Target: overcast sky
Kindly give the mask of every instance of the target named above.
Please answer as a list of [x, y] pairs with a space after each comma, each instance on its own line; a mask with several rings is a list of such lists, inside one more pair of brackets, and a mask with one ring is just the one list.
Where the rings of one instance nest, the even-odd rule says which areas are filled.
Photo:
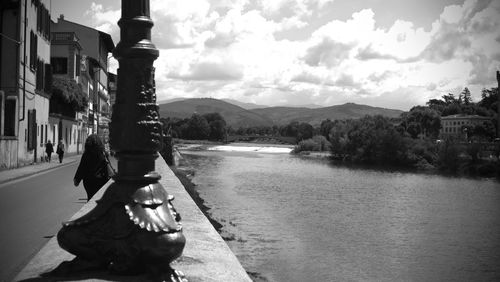
[[[152, 18], [154, 22], [152, 41], [160, 51], [160, 57], [155, 62], [158, 100], [182, 97], [201, 97], [228, 98], [265, 105], [296, 105], [313, 104], [328, 106], [350, 102], [406, 110], [415, 105], [423, 105], [428, 100], [449, 93], [458, 94], [465, 87], [469, 87], [475, 101], [480, 100], [480, 89], [497, 86], [495, 71], [500, 69], [500, 1], [494, 0], [342, 0], [151, 0]], [[116, 24], [120, 17], [120, 0], [86, 1], [51, 0], [51, 11], [53, 19], [64, 13], [65, 19], [93, 27], [110, 34], [116, 45], [119, 41], [119, 30]]]

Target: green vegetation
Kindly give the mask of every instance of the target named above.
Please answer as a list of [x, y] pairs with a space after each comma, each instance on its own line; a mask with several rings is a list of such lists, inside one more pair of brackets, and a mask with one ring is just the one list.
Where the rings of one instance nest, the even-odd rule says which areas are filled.
[[298, 145], [294, 147], [293, 153], [297, 153], [306, 151], [307, 152], [318, 152], [329, 151], [331, 148], [331, 144], [324, 136], [320, 135], [315, 135], [315, 136], [309, 139], [303, 140], [298, 143]]
[[453, 94], [442, 96], [443, 100], [433, 99], [427, 102], [427, 106], [415, 106], [407, 113], [402, 114], [399, 121], [379, 116], [366, 116], [360, 119], [348, 120], [323, 121], [318, 131], [332, 143], [332, 159], [353, 163], [383, 166], [395, 166], [423, 170], [438, 170], [449, 173], [480, 175], [500, 175], [500, 163], [497, 158], [500, 153], [500, 144], [491, 143], [495, 133], [495, 128], [492, 122], [488, 121], [474, 126], [462, 126], [462, 131], [467, 133], [467, 140], [437, 140], [441, 126], [440, 121], [441, 116], [455, 114], [471, 114], [491, 117], [492, 121], [496, 118], [496, 112], [497, 94], [496, 89], [483, 90], [482, 100], [476, 104], [471, 101], [469, 89], [465, 88], [456, 99]]
[[210, 113], [202, 115], [194, 114], [189, 118], [184, 119], [172, 118], [161, 119], [163, 126], [164, 132], [169, 132], [172, 137], [176, 138], [192, 140], [203, 140], [222, 141], [225, 139], [227, 128], [224, 118], [218, 113]]
[[[241, 126], [235, 129], [227, 125], [220, 113], [195, 114], [186, 119], [172, 118], [162, 119], [165, 131], [170, 130], [172, 137], [193, 140], [202, 140], [223, 141], [226, 135], [246, 135], [294, 137], [297, 143], [293, 153], [316, 151], [330, 152], [332, 160], [347, 163], [422, 170], [439, 171], [457, 174], [486, 175], [500, 175], [500, 163], [498, 159], [500, 152], [500, 144], [491, 142], [496, 135], [494, 121], [497, 115], [497, 88], [482, 89], [482, 99], [476, 103], [472, 101], [470, 91], [466, 88], [456, 97], [452, 94], [443, 95], [441, 99], [431, 99], [423, 106], [415, 106], [408, 112], [402, 113], [398, 118], [379, 115], [366, 115], [362, 118], [325, 120], [315, 127], [305, 122], [293, 121], [285, 125], [280, 126], [273, 124], [266, 126]], [[475, 125], [464, 125], [460, 128], [468, 140], [450, 139], [438, 140], [441, 127], [441, 117], [456, 114], [476, 115], [490, 117], [492, 120]]]
[[56, 110], [62, 110], [69, 105], [72, 111], [78, 112], [83, 111], [87, 108], [89, 101], [87, 96], [82, 90], [80, 85], [75, 81], [67, 77], [61, 76], [54, 76], [52, 82], [51, 113], [52, 111], [52, 105], [55, 109], [54, 113], [59, 111]]

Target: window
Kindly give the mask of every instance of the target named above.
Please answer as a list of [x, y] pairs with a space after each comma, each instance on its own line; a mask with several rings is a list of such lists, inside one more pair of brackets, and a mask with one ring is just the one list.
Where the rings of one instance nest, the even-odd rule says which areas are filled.
[[45, 127], [45, 141], [44, 139], [45, 142], [43, 143], [47, 143], [47, 138], [48, 140], [47, 136], [48, 134], [47, 129], [47, 125], [43, 126]]
[[37, 30], [45, 39], [49, 40], [50, 38], [50, 14], [43, 4], [39, 3], [37, 5]]
[[56, 125], [53, 125], [53, 136], [52, 140], [55, 144], [56, 140], [55, 134], [56, 130]]
[[51, 93], [52, 91], [52, 68], [51, 64], [45, 64], [44, 79], [44, 91], [47, 93]]
[[46, 93], [50, 93], [51, 91], [52, 85], [52, 68], [50, 64], [45, 64], [43, 60], [38, 59], [37, 63], [36, 72], [36, 89], [40, 91], [44, 91]]
[[15, 97], [7, 97], [5, 101], [4, 109], [5, 113], [4, 120], [4, 136], [15, 136], [16, 120], [16, 116], [17, 98]]
[[68, 73], [68, 69], [67, 64], [68, 59], [63, 57], [53, 57], [52, 59], [51, 57], [51, 62], [52, 70], [53, 74], [66, 74]]
[[37, 45], [38, 39], [36, 35], [32, 30], [30, 33], [30, 69], [33, 71], [35, 71], [38, 62], [37, 61], [38, 57], [37, 56]]
[[40, 146], [43, 146], [44, 133], [43, 129], [43, 125], [40, 125]]
[[32, 110], [28, 110], [28, 129], [27, 133], [28, 137], [27, 139], [28, 143], [28, 150], [32, 150], [35, 148], [36, 144], [37, 125], [36, 124], [36, 110], [34, 109]]
[[80, 76], [81, 72], [81, 57], [78, 53], [76, 56], [76, 64], [75, 62], [76, 70], [76, 74], [74, 75], [79, 76]]
[[36, 75], [36, 89], [39, 90], [43, 90], [44, 88], [44, 70], [45, 70], [43, 61], [39, 59], [37, 60]]

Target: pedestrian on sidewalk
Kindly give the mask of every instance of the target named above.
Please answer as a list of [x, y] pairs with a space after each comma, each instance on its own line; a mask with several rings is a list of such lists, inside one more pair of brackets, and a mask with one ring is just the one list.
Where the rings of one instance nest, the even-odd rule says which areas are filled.
[[65, 146], [62, 139], [58, 142], [56, 154], [57, 153], [59, 157], [59, 161], [61, 164], [64, 156], [65, 149]]
[[47, 161], [50, 162], [51, 162], [51, 155], [53, 152], [54, 151], [53, 146], [50, 140], [49, 139], [45, 146], [45, 151], [47, 155]]
[[97, 192], [110, 178], [111, 176], [107, 168], [111, 168], [106, 154], [104, 145], [100, 138], [96, 134], [92, 134], [87, 137], [83, 154], [79, 165], [74, 177], [74, 185], [78, 186], [83, 179], [83, 184], [89, 201]]

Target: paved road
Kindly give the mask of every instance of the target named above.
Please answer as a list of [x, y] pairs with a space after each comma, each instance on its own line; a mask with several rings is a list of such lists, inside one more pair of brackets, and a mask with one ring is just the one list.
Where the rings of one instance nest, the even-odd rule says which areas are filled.
[[38, 174], [19, 179], [8, 183], [0, 184], [0, 281], [10, 281], [52, 236], [56, 235], [61, 226], [61, 222], [67, 220], [81, 208], [86, 202], [86, 194], [81, 183], [79, 187], [74, 187], [72, 180], [77, 167], [78, 161]]

